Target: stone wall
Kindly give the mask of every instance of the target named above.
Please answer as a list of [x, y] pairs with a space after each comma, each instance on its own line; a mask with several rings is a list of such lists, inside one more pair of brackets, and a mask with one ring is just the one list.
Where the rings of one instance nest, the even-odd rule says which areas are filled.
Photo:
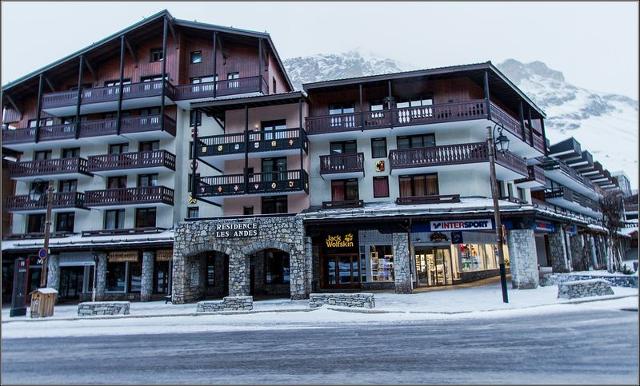
[[372, 308], [376, 307], [373, 293], [311, 293], [309, 299], [309, 308], [317, 308], [326, 305], [330, 305], [348, 307]]
[[638, 275], [606, 275], [590, 274], [586, 272], [583, 274], [559, 274], [545, 275], [540, 284], [544, 286], [557, 285], [569, 281], [580, 281], [596, 279], [603, 279], [610, 283], [610, 285], [618, 287], [638, 288]]
[[561, 226], [557, 226], [558, 230], [555, 232], [548, 235], [550, 257], [554, 273], [555, 272], [569, 272], [568, 260], [566, 250], [566, 240], [564, 231]]
[[511, 229], [508, 235], [508, 243], [510, 262], [510, 267], [512, 278], [512, 284], [513, 288], [522, 289], [532, 289], [538, 287], [539, 279], [538, 266], [534, 232], [532, 229]]
[[153, 277], [155, 254], [153, 251], [143, 251], [142, 260], [142, 269], [140, 301], [150, 301], [153, 291]]
[[197, 303], [196, 312], [210, 312], [233, 311], [248, 311], [253, 309], [253, 296], [229, 296], [220, 301], [202, 301]]
[[[176, 227], [173, 254], [172, 303], [192, 302], [204, 296], [198, 275], [202, 271], [196, 255], [208, 251], [217, 251], [229, 255], [229, 296], [249, 296], [250, 275], [249, 256], [260, 250], [274, 248], [288, 253], [290, 261], [290, 298], [295, 299], [306, 298], [310, 291], [308, 284], [310, 280], [307, 276], [310, 271], [307, 265], [311, 258], [305, 255], [309, 248], [305, 248], [304, 229], [301, 218], [297, 216], [267, 216], [263, 217], [237, 218], [183, 222]], [[258, 224], [258, 232], [256, 236], [225, 238], [216, 236], [216, 226], [228, 224]]]
[[408, 235], [405, 233], [394, 233], [393, 236], [394, 270], [395, 292], [398, 293], [412, 293], [411, 270], [411, 260], [409, 250]]
[[59, 290], [60, 272], [59, 259], [59, 255], [50, 255], [47, 260], [47, 287]]
[[81, 316], [110, 315], [128, 315], [130, 308], [130, 302], [126, 301], [116, 301], [112, 302], [83, 302], [78, 305], [78, 315]]
[[107, 258], [106, 254], [102, 253], [98, 255], [98, 260], [96, 272], [96, 300], [103, 300], [105, 295], [106, 289], [106, 284], [107, 262]]
[[614, 293], [608, 281], [601, 279], [590, 279], [592, 280], [576, 281], [567, 281], [558, 285], [558, 298], [564, 298], [569, 299], [593, 296], [600, 296], [613, 295]]

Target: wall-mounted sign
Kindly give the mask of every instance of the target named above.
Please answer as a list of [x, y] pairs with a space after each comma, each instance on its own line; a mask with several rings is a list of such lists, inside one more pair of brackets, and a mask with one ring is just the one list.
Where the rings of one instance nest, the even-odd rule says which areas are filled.
[[555, 224], [549, 222], [538, 220], [535, 221], [535, 226], [534, 230], [536, 231], [547, 232], [551, 232], [551, 233], [556, 231]]
[[472, 220], [456, 220], [430, 221], [430, 230], [433, 231], [462, 230], [489, 230], [493, 229], [493, 224], [491, 219], [474, 219]]
[[448, 241], [448, 240], [447, 236], [443, 233], [439, 232], [438, 232], [431, 233], [430, 238], [430, 240], [433, 242], [443, 242]]
[[454, 244], [461, 244], [465, 241], [463, 241], [463, 236], [461, 231], [452, 231], [451, 234], [451, 242]]
[[385, 161], [383, 160], [379, 160], [378, 162], [377, 160], [375, 167], [377, 172], [381, 172], [385, 171]]
[[224, 223], [216, 225], [215, 236], [217, 238], [226, 238], [249, 237], [253, 237], [258, 236], [259, 231], [259, 227], [257, 223]]
[[352, 233], [348, 233], [343, 236], [341, 235], [328, 235], [325, 240], [326, 247], [331, 248], [349, 248], [354, 247], [354, 238]]

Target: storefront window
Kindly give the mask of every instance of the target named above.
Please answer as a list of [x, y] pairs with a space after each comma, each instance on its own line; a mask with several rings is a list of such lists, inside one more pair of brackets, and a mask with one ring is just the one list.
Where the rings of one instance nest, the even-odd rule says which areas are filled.
[[264, 251], [265, 256], [265, 284], [286, 284], [290, 282], [290, 274], [289, 257], [286, 252], [275, 250]]
[[129, 262], [129, 292], [141, 292], [141, 278], [142, 274], [141, 269], [141, 264], [139, 260], [135, 262]]
[[497, 268], [495, 246], [492, 244], [455, 244], [455, 250], [459, 256], [462, 272], [469, 272], [495, 269]]
[[393, 262], [393, 251], [391, 245], [372, 245], [370, 248], [370, 263], [372, 279], [374, 281], [394, 281]]
[[107, 262], [106, 288], [107, 291], [120, 292], [124, 292], [125, 288], [126, 266], [126, 262]]
[[168, 293], [169, 266], [169, 261], [156, 261], [154, 265], [154, 293]]

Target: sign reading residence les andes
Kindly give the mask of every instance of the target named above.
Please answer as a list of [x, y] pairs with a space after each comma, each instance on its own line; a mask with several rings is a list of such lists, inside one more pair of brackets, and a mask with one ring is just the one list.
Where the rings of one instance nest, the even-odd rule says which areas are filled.
[[215, 235], [216, 238], [226, 238], [249, 237], [254, 237], [258, 236], [259, 232], [259, 227], [257, 223], [222, 223], [222, 224], [216, 224]]

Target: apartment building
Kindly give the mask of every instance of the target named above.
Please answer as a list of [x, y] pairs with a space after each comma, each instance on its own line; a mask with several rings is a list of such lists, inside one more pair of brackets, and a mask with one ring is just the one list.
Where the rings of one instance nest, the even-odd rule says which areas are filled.
[[[3, 150], [19, 153], [19, 159], [7, 166], [8, 176], [16, 185], [4, 202], [4, 211], [11, 214], [11, 225], [3, 228], [3, 281], [10, 290], [13, 260], [18, 256], [29, 257], [32, 289], [39, 285], [40, 265], [34, 256], [43, 244], [47, 186], [52, 184], [52, 218], [48, 284], [59, 289], [60, 299], [86, 299], [95, 289], [99, 299], [148, 299], [170, 293], [173, 232], [175, 225], [186, 217], [223, 215], [219, 204], [202, 202], [194, 207], [187, 186], [191, 175], [190, 150], [191, 127], [201, 120], [200, 133], [213, 135], [222, 131], [214, 120], [191, 113], [190, 103], [205, 99], [265, 95], [293, 90], [269, 34], [241, 30], [175, 19], [165, 10], [128, 28], [3, 87]], [[197, 172], [213, 173], [216, 167], [202, 163]], [[4, 194], [11, 187], [3, 184]]]
[[[515, 288], [537, 287], [540, 266], [559, 271], [600, 266], [605, 259], [606, 231], [599, 225], [597, 201], [603, 189], [615, 189], [618, 182], [573, 139], [549, 146], [545, 136], [544, 112], [490, 62], [311, 83], [294, 92], [269, 35], [178, 20], [163, 12], [5, 87], [3, 147], [22, 154], [9, 173], [16, 183], [15, 194], [7, 199], [5, 208], [13, 214], [11, 233], [3, 243], [3, 256], [11, 257], [34, 255], [41, 246], [45, 201], [32, 199], [51, 181], [55, 182], [49, 285], [59, 288], [62, 298], [87, 297], [95, 284], [97, 298], [148, 299], [170, 293], [174, 303], [231, 295], [307, 297], [310, 292], [386, 289], [406, 294], [421, 286], [446, 286], [498, 275], [495, 229], [491, 190], [497, 191], [506, 242], [504, 248]], [[489, 136], [503, 140], [496, 157], [497, 186], [490, 186]], [[39, 269], [36, 258], [31, 258], [32, 287], [37, 286]]]

